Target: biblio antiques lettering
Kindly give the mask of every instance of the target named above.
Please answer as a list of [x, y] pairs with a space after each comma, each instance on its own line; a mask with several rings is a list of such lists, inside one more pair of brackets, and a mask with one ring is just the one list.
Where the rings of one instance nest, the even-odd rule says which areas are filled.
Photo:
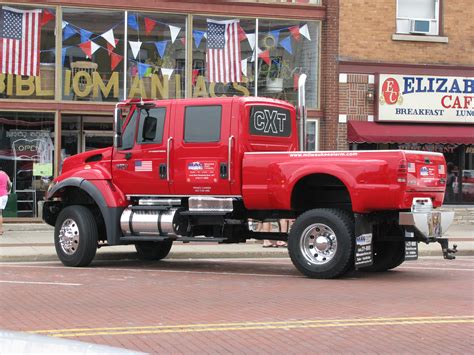
[[[85, 71], [79, 71], [72, 75], [72, 70], [65, 70], [63, 80], [63, 96], [68, 96], [73, 95], [79, 98], [87, 97], [100, 98], [100, 97], [121, 99], [120, 94], [120, 72], [112, 72], [108, 78], [103, 78], [100, 73], [94, 72], [91, 74]], [[181, 89], [181, 74], [174, 74], [172, 77], [153, 74], [145, 77], [136, 76], [132, 78], [128, 92], [128, 98], [138, 97], [162, 99], [175, 98], [184, 98], [184, 93]], [[29, 97], [31, 96], [42, 97], [54, 96], [54, 88], [44, 88], [41, 82], [41, 77], [0, 74], [0, 94], [4, 94], [8, 97]], [[227, 96], [225, 95], [216, 95], [216, 87], [224, 84], [210, 83], [206, 82], [205, 76], [198, 76], [192, 91], [193, 97], [208, 97]], [[249, 90], [244, 86], [238, 83], [232, 83], [232, 88], [242, 96], [250, 96]]]

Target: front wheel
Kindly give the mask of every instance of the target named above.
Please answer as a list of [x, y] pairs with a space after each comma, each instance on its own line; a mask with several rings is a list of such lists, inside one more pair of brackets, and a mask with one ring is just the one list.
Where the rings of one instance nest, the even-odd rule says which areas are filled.
[[297, 269], [305, 275], [312, 278], [328, 279], [337, 277], [342, 275], [350, 269], [353, 264], [354, 237], [353, 226], [354, 224], [351, 215], [345, 211], [333, 209], [314, 209], [304, 213], [297, 218], [290, 231], [288, 242], [288, 247], [290, 258]]
[[160, 260], [166, 257], [169, 253], [172, 246], [173, 241], [162, 241], [160, 242], [140, 242], [135, 244], [135, 246], [139, 259], [146, 260]]
[[64, 208], [60, 213], [56, 221], [54, 238], [56, 251], [59, 259], [64, 265], [77, 267], [89, 265], [95, 256], [97, 248], [98, 238], [98, 233], [97, 224], [93, 214], [89, 209], [84, 206], [79, 205], [75, 205]]

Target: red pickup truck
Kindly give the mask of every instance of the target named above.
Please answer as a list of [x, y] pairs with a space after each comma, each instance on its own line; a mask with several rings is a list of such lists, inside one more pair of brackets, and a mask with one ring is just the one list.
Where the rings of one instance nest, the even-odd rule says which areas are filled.
[[[49, 188], [43, 210], [43, 218], [48, 224], [55, 225], [55, 243], [58, 257], [67, 266], [85, 266], [93, 260], [98, 246], [135, 244], [139, 258], [159, 260], [168, 255], [173, 242], [190, 242], [213, 241], [221, 243], [239, 243], [251, 239], [288, 240], [289, 255], [295, 266], [306, 276], [318, 278], [335, 278], [354, 268], [376, 271], [393, 269], [405, 260], [417, 258], [417, 242], [440, 242], [446, 258], [453, 258], [454, 249], [449, 249], [447, 239], [440, 237], [452, 221], [454, 214], [433, 210], [442, 204], [446, 179], [446, 167], [443, 155], [438, 153], [392, 150], [388, 151], [299, 151], [296, 109], [284, 101], [253, 97], [223, 98], [148, 101], [131, 100], [118, 104], [115, 113], [115, 138], [113, 147], [78, 154], [65, 160], [60, 174]], [[254, 232], [249, 227], [249, 221], [275, 221], [281, 219], [295, 219], [290, 232]]]

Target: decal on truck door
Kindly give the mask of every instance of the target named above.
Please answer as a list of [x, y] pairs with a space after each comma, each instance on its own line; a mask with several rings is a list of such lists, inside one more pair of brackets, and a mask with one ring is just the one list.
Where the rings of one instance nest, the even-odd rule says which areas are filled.
[[261, 106], [252, 106], [250, 114], [250, 134], [255, 135], [282, 137], [289, 137], [291, 134], [291, 122], [290, 111], [279, 107]]
[[187, 161], [186, 164], [187, 167], [186, 172], [186, 178], [187, 182], [194, 183], [218, 183], [218, 165], [216, 161]]

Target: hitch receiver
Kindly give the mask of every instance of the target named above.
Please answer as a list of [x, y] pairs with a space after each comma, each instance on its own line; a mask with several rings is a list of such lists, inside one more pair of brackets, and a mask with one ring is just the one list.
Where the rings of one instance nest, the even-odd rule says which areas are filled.
[[449, 249], [448, 239], [446, 238], [439, 238], [436, 240], [439, 244], [440, 243], [442, 250], [444, 259], [451, 260], [455, 259], [455, 255], [454, 254], [458, 252], [456, 243], [455, 245], [454, 243], [452, 250], [450, 247]]

